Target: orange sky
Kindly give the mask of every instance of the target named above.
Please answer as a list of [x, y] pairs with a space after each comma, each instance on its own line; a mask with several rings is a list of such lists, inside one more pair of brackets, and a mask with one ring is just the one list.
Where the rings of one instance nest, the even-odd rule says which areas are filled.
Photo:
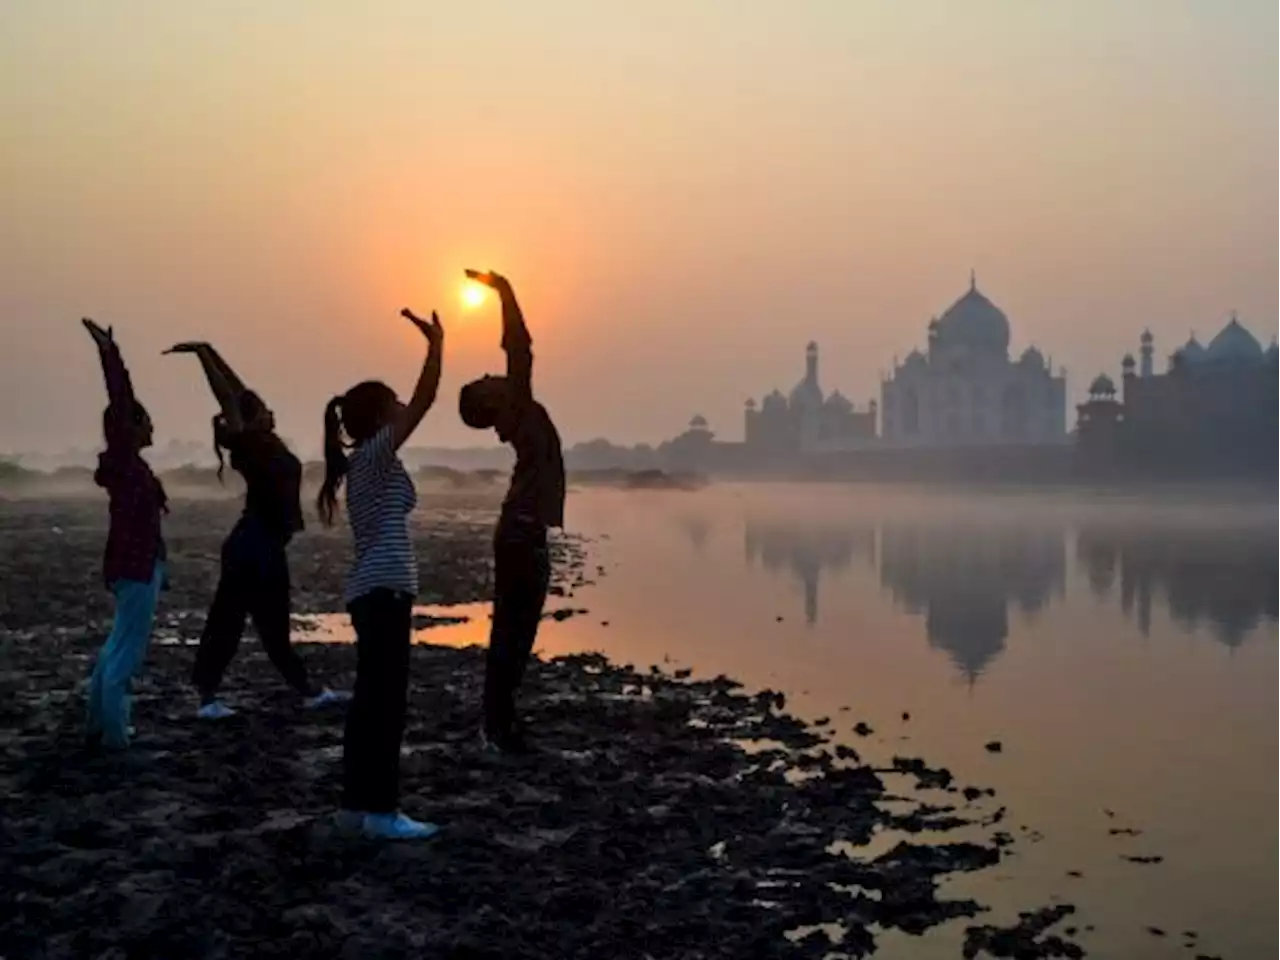
[[457, 423], [453, 400], [459, 383], [501, 363], [494, 310], [461, 313], [457, 291], [463, 266], [502, 268], [518, 284], [538, 344], [537, 387], [570, 442], [599, 435], [650, 442], [673, 434], [698, 410], [726, 437], [739, 436], [742, 400], [797, 380], [807, 339], [821, 342], [823, 383], [863, 402], [876, 391], [878, 372], [923, 340], [925, 323], [965, 289], [969, 269], [1012, 320], [1015, 351], [1033, 341], [1068, 369], [1073, 396], [1152, 327], [1161, 357], [1193, 329], [1210, 336], [1233, 307], [1264, 342], [1276, 331], [1277, 8], [1264, 0], [1079, 2], [826, 0], [757, 6], [725, 0], [594, 0], [457, 4], [419, 0], [226, 2], [213, 5], [72, 0], [0, 6], [0, 450], [93, 444], [102, 396], [91, 347], [75, 321], [86, 313], [114, 323], [144, 400], [155, 409], [159, 438], [203, 439], [212, 407], [194, 364], [157, 357], [175, 339], [210, 338], [277, 410], [284, 432], [306, 450], [316, 445], [324, 399], [367, 375], [408, 390], [417, 367], [415, 335], [395, 315], [401, 305], [440, 309], [449, 330], [443, 398], [416, 441], [452, 445], [482, 440]]

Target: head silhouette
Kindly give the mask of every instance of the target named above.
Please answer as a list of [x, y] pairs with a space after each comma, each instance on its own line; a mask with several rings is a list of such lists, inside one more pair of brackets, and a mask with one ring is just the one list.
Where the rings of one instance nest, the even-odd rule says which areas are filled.
[[503, 442], [507, 442], [513, 433], [517, 412], [506, 377], [487, 375], [462, 386], [459, 396], [459, 413], [463, 423], [474, 429], [495, 429]]
[[[153, 441], [153, 424], [147, 409], [135, 399], [129, 413], [127, 428], [124, 435], [125, 442], [134, 450], [139, 451], [151, 446]], [[109, 443], [114, 412], [112, 407], [108, 406], [103, 412], [103, 427], [104, 439]]]
[[[238, 398], [239, 414], [245, 433], [269, 434], [274, 431], [275, 425], [274, 414], [257, 393], [247, 390], [241, 393]], [[219, 461], [218, 476], [222, 481], [225, 466], [224, 453], [230, 446], [230, 431], [226, 420], [222, 413], [214, 416], [212, 421], [215, 453]]]
[[324, 434], [325, 478], [317, 499], [317, 508], [323, 523], [331, 525], [336, 514], [338, 490], [348, 468], [346, 449], [348, 444], [343, 435], [353, 444], [357, 445], [371, 438], [387, 425], [403, 406], [393, 390], [384, 383], [377, 381], [365, 381], [329, 401], [324, 412]]

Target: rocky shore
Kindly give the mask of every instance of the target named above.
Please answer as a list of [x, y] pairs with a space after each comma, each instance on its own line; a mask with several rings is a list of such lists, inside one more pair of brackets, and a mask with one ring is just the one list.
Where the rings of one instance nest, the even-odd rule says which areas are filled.
[[[382, 846], [340, 836], [331, 827], [340, 770], [342, 714], [300, 712], [252, 641], [244, 645], [231, 679], [253, 709], [222, 725], [195, 722], [186, 683], [194, 650], [181, 643], [155, 644], [135, 689], [138, 740], [124, 756], [91, 754], [80, 742], [81, 687], [111, 611], [96, 565], [104, 531], [101, 503], [43, 502], [0, 503], [0, 949], [3, 958], [160, 957], [753, 958], [867, 956], [887, 930], [921, 934], [942, 923], [981, 915], [982, 904], [944, 897], [938, 885], [949, 874], [988, 868], [1008, 851], [983, 792], [911, 758], [895, 773], [950, 799], [942, 804], [903, 794], [827, 733], [788, 714], [782, 694], [744, 691], [726, 677], [702, 680], [580, 655], [534, 664], [527, 679], [524, 708], [540, 749], [528, 759], [496, 760], [478, 750], [476, 731], [484, 651], [415, 645], [402, 789], [406, 811], [444, 825], [442, 836], [426, 845]], [[428, 504], [417, 532], [426, 603], [487, 599], [492, 502], [453, 496]], [[178, 501], [168, 524], [174, 588], [164, 601], [163, 632], [190, 637], [216, 578], [218, 544], [234, 517], [234, 503]], [[342, 533], [312, 531], [292, 548], [299, 613], [336, 611], [347, 544]], [[1040, 922], [1001, 932], [974, 919], [970, 939], [973, 956], [1083, 956], [1083, 950]], [[345, 686], [354, 670], [354, 651], [345, 645], [307, 644], [304, 654], [319, 677]], [[571, 540], [556, 546], [556, 590], [567, 596], [585, 584], [585, 545]], [[870, 856], [864, 850], [887, 833], [901, 838]]]

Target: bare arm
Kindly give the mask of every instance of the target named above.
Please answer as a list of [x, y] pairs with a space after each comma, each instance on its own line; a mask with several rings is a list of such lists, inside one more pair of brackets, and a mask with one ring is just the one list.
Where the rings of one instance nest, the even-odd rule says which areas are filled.
[[417, 428], [436, 399], [442, 369], [443, 329], [434, 310], [429, 321], [422, 320], [406, 308], [401, 314], [415, 324], [428, 343], [428, 351], [410, 400], [398, 413], [392, 423], [392, 445], [394, 450], [400, 449]]
[[189, 342], [176, 345], [165, 353], [193, 353], [199, 359], [210, 387], [220, 407], [229, 432], [237, 433], [243, 429], [240, 402], [240, 398], [247, 388], [227, 363], [210, 344], [203, 342]]
[[503, 331], [501, 345], [507, 357], [507, 380], [517, 396], [523, 399], [532, 399], [532, 339], [510, 282], [505, 277], [492, 271], [485, 273], [469, 270], [465, 274], [470, 278], [491, 287], [499, 296], [502, 308]]
[[136, 399], [130, 377], [110, 328], [105, 329], [86, 317], [82, 322], [93, 338], [98, 349], [108, 397], [108, 409], [106, 419], [106, 437], [109, 448], [121, 441], [132, 420]]

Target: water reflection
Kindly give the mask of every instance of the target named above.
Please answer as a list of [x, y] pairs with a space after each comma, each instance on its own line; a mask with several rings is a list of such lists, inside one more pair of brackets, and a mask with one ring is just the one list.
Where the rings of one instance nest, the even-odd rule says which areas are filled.
[[875, 548], [875, 529], [870, 525], [851, 525], [829, 524], [809, 526], [773, 520], [747, 519], [743, 553], [747, 566], [754, 567], [758, 562], [765, 570], [776, 573], [785, 569], [791, 572], [803, 587], [806, 624], [813, 626], [819, 621], [819, 585], [823, 571], [839, 572], [847, 569], [856, 558], [874, 564]]
[[928, 641], [935, 648], [946, 652], [970, 684], [1004, 651], [1011, 603], [1029, 616], [1045, 608], [1053, 597], [1062, 595], [1065, 585], [1065, 538], [1063, 529], [1012, 526], [992, 527], [888, 524], [881, 529], [880, 582], [907, 612], [925, 615]]
[[[860, 559], [878, 575], [879, 583], [903, 612], [924, 617], [928, 642], [949, 656], [962, 676], [973, 684], [1004, 651], [1010, 630], [1011, 610], [1032, 618], [1067, 592], [1069, 541], [1074, 538], [1078, 572], [1096, 597], [1115, 600], [1146, 636], [1150, 632], [1153, 608], [1164, 607], [1176, 624], [1190, 631], [1208, 624], [1212, 638], [1233, 649], [1267, 620], [1277, 619], [1277, 544], [1269, 531], [1255, 527], [1213, 527], [1188, 524], [1133, 526], [1112, 522], [995, 521], [947, 523], [931, 520], [793, 522], [776, 516], [749, 516], [745, 522], [744, 556], [747, 567], [792, 576], [803, 586], [805, 621], [814, 626], [821, 617], [821, 583], [840, 579]], [[685, 530], [699, 553], [705, 543], [707, 526], [685, 520]]]
[[1159, 595], [1174, 621], [1191, 631], [1207, 624], [1210, 636], [1233, 650], [1266, 619], [1277, 619], [1277, 542], [1273, 532], [1254, 527], [1165, 529], [1121, 528], [1087, 524], [1078, 531], [1076, 553], [1086, 571], [1092, 593], [1104, 599], [1114, 594], [1118, 577], [1120, 606], [1126, 614], [1134, 618], [1144, 636], [1150, 635], [1153, 600]]

